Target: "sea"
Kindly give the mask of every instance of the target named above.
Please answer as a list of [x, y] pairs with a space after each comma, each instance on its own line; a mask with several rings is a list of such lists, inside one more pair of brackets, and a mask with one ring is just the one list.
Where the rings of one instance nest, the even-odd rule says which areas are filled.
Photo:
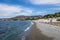
[[[27, 34], [26, 31], [32, 26], [32, 22], [30, 21], [22, 20], [24, 21], [20, 20], [18, 21], [0, 21], [0, 40], [25, 40], [25, 39], [24, 35]], [[25, 34], [24, 33], [25, 31]], [[23, 37], [23, 38], [22, 39], [22, 37]]]

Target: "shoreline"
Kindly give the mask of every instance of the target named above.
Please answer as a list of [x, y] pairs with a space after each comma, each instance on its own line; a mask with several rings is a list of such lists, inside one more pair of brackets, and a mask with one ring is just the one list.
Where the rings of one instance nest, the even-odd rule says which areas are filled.
[[32, 25], [35, 23], [31, 22], [30, 26], [24, 30], [24, 33], [21, 39], [21, 40], [25, 40], [26, 39], [26, 35], [27, 37], [30, 33], [32, 26]]
[[31, 32], [26, 38], [26, 40], [52, 40], [53, 38], [45, 36], [45, 35], [41, 33], [41, 31], [37, 28], [36, 23], [35, 21], [33, 26], [32, 24]]
[[31, 22], [30, 26], [23, 31], [28, 31], [32, 26], [32, 25], [35, 23]]

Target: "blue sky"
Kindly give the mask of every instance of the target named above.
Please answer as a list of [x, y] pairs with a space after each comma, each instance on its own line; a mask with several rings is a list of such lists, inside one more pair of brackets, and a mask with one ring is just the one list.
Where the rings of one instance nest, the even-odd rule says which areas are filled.
[[17, 16], [22, 15], [32, 16], [33, 15], [41, 15], [52, 14], [56, 12], [60, 12], [60, 0], [0, 0], [0, 18], [8, 18]]

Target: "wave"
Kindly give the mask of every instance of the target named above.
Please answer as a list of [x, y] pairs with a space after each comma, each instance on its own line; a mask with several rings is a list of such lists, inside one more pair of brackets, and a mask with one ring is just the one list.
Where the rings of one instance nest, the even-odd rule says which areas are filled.
[[[24, 34], [25, 35], [23, 35], [21, 40], [25, 40], [26, 38], [26, 37], [30, 32], [30, 30], [33, 24], [33, 23], [32, 21], [29, 27], [25, 29]], [[27, 34], [27, 35], [26, 35], [26, 34]]]

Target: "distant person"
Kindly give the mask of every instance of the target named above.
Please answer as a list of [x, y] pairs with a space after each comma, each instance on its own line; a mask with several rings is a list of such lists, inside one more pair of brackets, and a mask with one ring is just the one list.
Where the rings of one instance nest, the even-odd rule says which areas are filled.
[[50, 23], [52, 24], [52, 19], [50, 19]]

